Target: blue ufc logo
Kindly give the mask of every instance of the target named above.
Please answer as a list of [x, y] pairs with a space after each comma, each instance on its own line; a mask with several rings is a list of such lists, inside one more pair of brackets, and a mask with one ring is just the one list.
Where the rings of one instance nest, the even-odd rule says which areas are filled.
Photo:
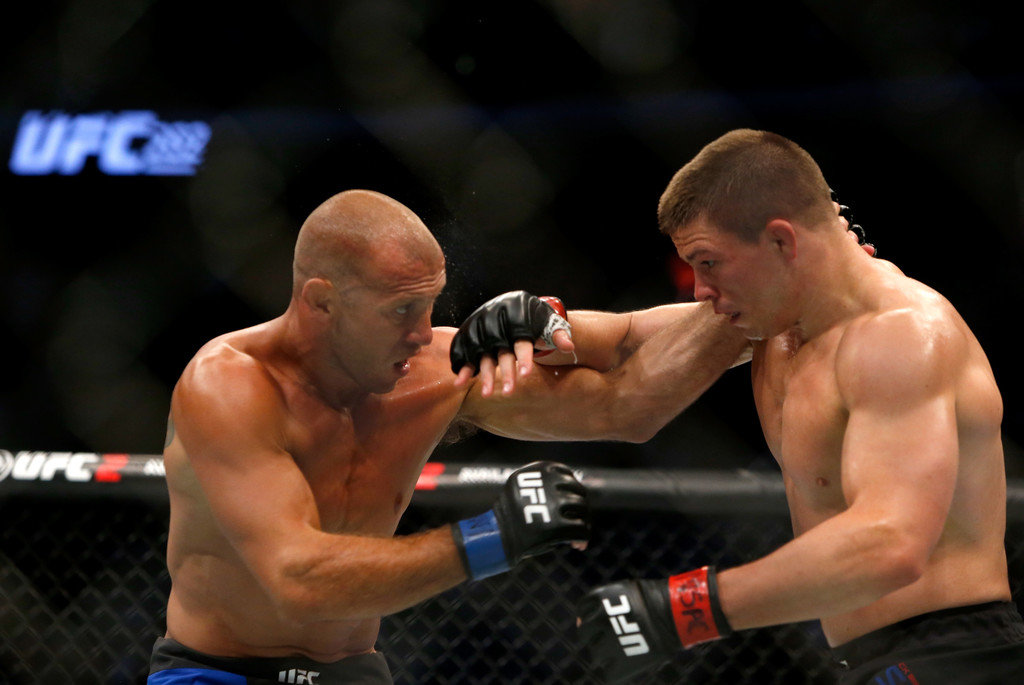
[[211, 133], [209, 125], [201, 121], [164, 122], [159, 120], [153, 111], [135, 111], [70, 114], [59, 112], [44, 113], [39, 111], [27, 111], [21, 119], [12, 150], [9, 167], [14, 174], [32, 176], [52, 174], [75, 175], [83, 170], [88, 159], [96, 157], [96, 166], [103, 174], [123, 176], [128, 175], [173, 176], [193, 175], [200, 164]]

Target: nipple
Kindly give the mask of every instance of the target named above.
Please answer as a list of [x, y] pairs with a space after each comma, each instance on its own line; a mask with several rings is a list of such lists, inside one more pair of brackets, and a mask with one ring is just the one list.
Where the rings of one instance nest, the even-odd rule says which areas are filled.
[[829, 485], [829, 480], [823, 477], [817, 477], [816, 480], [817, 485], [822, 486], [820, 487], [825, 487]]

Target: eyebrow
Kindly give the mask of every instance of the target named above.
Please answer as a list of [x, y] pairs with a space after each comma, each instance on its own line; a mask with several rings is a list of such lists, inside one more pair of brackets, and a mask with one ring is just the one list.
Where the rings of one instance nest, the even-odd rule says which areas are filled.
[[705, 248], [698, 248], [687, 254], [684, 258], [683, 257], [684, 261], [689, 262], [693, 261], [701, 255], [705, 254], [710, 251]]

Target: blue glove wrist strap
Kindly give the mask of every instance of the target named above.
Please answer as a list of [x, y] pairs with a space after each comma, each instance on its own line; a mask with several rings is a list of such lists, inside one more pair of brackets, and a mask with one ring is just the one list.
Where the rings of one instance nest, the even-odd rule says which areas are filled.
[[478, 516], [460, 521], [457, 524], [462, 536], [462, 543], [464, 558], [471, 578], [480, 579], [507, 571], [510, 567], [502, 543], [501, 535], [494, 511], [490, 510]]

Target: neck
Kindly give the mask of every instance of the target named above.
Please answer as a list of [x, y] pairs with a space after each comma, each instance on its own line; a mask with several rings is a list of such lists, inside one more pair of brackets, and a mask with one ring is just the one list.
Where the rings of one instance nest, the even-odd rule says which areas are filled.
[[303, 316], [292, 305], [277, 321], [282, 353], [281, 371], [307, 394], [317, 398], [325, 404], [338, 410], [351, 407], [370, 394], [358, 386], [351, 376], [335, 362], [330, 350], [323, 342], [323, 338]]
[[798, 319], [786, 332], [801, 343], [812, 340], [841, 322], [859, 314], [868, 308], [871, 288], [865, 277], [871, 270], [871, 258], [863, 250], [844, 235], [829, 233], [814, 241], [809, 241], [802, 260], [803, 270], [799, 291]]

